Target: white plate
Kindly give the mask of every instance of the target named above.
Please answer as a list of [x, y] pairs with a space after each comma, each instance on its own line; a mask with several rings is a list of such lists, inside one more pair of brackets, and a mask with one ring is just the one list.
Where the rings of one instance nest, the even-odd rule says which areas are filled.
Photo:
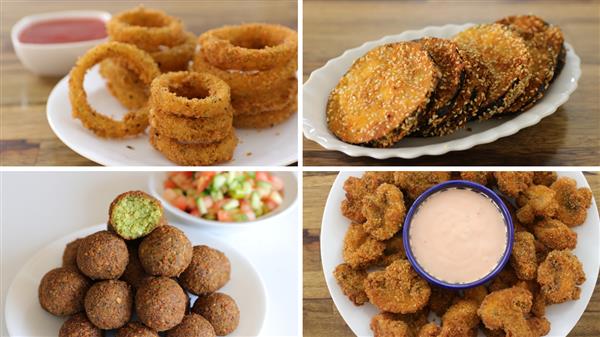
[[[83, 156], [102, 165], [111, 166], [152, 166], [175, 165], [152, 147], [146, 134], [134, 138], [124, 139], [106, 139], [96, 136], [90, 131], [82, 126], [79, 120], [73, 119], [71, 115], [71, 106], [68, 96], [68, 75], [57, 84], [48, 97], [47, 106], [47, 118], [51, 128], [60, 140], [74, 151]], [[230, 166], [282, 166], [292, 164], [298, 160], [297, 134], [298, 130], [297, 113], [283, 123], [272, 128], [259, 130], [249, 129], [236, 129], [236, 133], [240, 141], [234, 152], [233, 160], [221, 165]], [[98, 74], [98, 66], [94, 66], [88, 73], [85, 78], [84, 84], [90, 104], [100, 112], [115, 118], [121, 118], [126, 112], [125, 108], [110, 94], [105, 85], [105, 80]]]
[[[341, 214], [340, 205], [345, 196], [343, 189], [343, 183], [350, 176], [361, 176], [363, 172], [341, 172], [337, 177], [330, 191], [324, 211], [321, 232], [321, 257], [327, 285], [332, 298], [339, 312], [353, 332], [359, 336], [373, 336], [369, 326], [372, 317], [379, 312], [371, 303], [356, 307], [342, 292], [333, 275], [333, 271], [337, 265], [343, 263], [342, 253], [343, 239], [350, 221]], [[600, 234], [599, 227], [600, 221], [595, 199], [591, 204], [586, 221], [583, 225], [572, 228], [578, 235], [578, 243], [574, 252], [583, 264], [583, 268], [587, 279], [581, 287], [581, 295], [579, 300], [548, 306], [546, 312], [546, 317], [551, 323], [551, 330], [548, 336], [566, 336], [576, 324], [583, 313], [591, 298], [598, 275], [599, 267], [599, 258]], [[578, 187], [590, 187], [584, 176], [581, 172], [559, 172], [559, 176], [567, 176], [576, 180]], [[479, 337], [485, 337], [481, 331]], [[434, 317], [433, 313], [430, 318]]]
[[[106, 225], [98, 225], [68, 235], [53, 242], [41, 250], [26, 263], [15, 277], [7, 293], [5, 309], [5, 317], [8, 331], [11, 336], [56, 336], [64, 320], [48, 313], [41, 308], [38, 301], [38, 286], [43, 275], [48, 271], [61, 265], [62, 254], [66, 244], [76, 239], [106, 228]], [[240, 322], [238, 327], [230, 336], [259, 336], [266, 314], [267, 295], [264, 284], [256, 270], [246, 258], [227, 244], [202, 232], [186, 227], [178, 227], [185, 232], [193, 245], [205, 244], [225, 253], [232, 265], [231, 280], [220, 291], [226, 293], [236, 300], [240, 310]], [[196, 297], [192, 295], [191, 304], [195, 301]], [[107, 337], [114, 336], [114, 334], [107, 334]]]
[[149, 190], [154, 197], [161, 201], [162, 205], [166, 209], [168, 213], [172, 214], [182, 220], [185, 224], [189, 224], [200, 227], [209, 227], [217, 229], [223, 229], [247, 227], [251, 225], [261, 224], [283, 216], [295, 205], [297, 199], [298, 189], [296, 174], [294, 172], [274, 171], [269, 173], [281, 178], [284, 184], [283, 201], [281, 205], [272, 212], [264, 216], [258, 218], [254, 221], [238, 222], [227, 222], [215, 221], [199, 218], [181, 210], [175, 207], [163, 198], [163, 184], [166, 178], [166, 172], [158, 172], [150, 176], [149, 181]]
[[565, 65], [560, 75], [548, 89], [543, 99], [537, 102], [534, 107], [518, 115], [481, 122], [470, 122], [467, 126], [471, 131], [463, 129], [447, 136], [422, 138], [414, 137], [404, 138], [392, 148], [370, 148], [344, 143], [329, 131], [326, 121], [326, 104], [330, 93], [355, 60], [377, 46], [389, 43], [417, 39], [427, 36], [449, 38], [474, 24], [431, 26], [417, 31], [412, 30], [396, 35], [386, 36], [378, 40], [368, 42], [359, 47], [345, 51], [342, 55], [329, 61], [322, 67], [314, 71], [303, 86], [303, 125], [304, 135], [327, 149], [340, 151], [350, 156], [367, 156], [379, 159], [391, 158], [395, 157], [409, 159], [425, 155], [440, 155], [452, 151], [465, 150], [477, 145], [488, 143], [513, 134], [524, 128], [537, 124], [540, 120], [556, 111], [558, 107], [566, 102], [572, 92], [576, 89], [578, 80], [581, 74], [580, 60], [569, 43], [565, 43], [567, 52]]

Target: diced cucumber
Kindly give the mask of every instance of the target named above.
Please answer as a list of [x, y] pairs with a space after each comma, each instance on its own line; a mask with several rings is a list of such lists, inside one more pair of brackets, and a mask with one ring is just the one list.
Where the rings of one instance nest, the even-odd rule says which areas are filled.
[[212, 192], [211, 190], [210, 196], [212, 199], [216, 201], [221, 200], [224, 198], [223, 193], [219, 190], [213, 190]]
[[204, 201], [202, 197], [198, 197], [196, 200], [196, 201], [198, 208], [199, 211], [201, 215], [205, 214], [208, 212]]
[[248, 221], [249, 219], [247, 215], [242, 213], [236, 213], [238, 214], [234, 214], [233, 217], [234, 221], [240, 222], [243, 221]]
[[260, 188], [267, 188], [271, 189], [272, 188], [272, 184], [268, 182], [264, 181], [258, 181], [257, 183], [257, 187]]
[[270, 196], [270, 197], [274, 202], [278, 204], [278, 205], [282, 203], [282, 201], [283, 201], [281, 196], [277, 191], [273, 191]]
[[225, 203], [222, 207], [222, 209], [227, 211], [230, 210], [234, 209], [238, 207], [239, 207], [239, 201], [235, 199], [233, 199]]
[[252, 178], [250, 179], [255, 179], [256, 175], [255, 171], [247, 171], [246, 173], [248, 177]]
[[221, 189], [225, 184], [227, 180], [225, 174], [217, 174], [214, 178], [212, 184], [212, 189], [217, 190]]
[[210, 214], [206, 214], [205, 217], [206, 219], [211, 220], [216, 220], [216, 218], [215, 214], [208, 213]]
[[256, 211], [262, 208], [262, 202], [260, 198], [260, 197], [257, 192], [252, 192], [250, 198], [250, 204], [252, 209]]

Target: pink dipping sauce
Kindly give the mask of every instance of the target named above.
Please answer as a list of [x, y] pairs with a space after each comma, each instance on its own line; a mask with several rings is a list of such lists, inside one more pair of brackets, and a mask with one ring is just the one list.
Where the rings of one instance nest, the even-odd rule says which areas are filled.
[[492, 200], [483, 194], [470, 189], [449, 188], [433, 194], [423, 201], [412, 218], [409, 231], [410, 245], [414, 256], [419, 265], [433, 277], [445, 282], [455, 284], [474, 282], [485, 277], [498, 265], [504, 254], [507, 244], [507, 226], [499, 208]]

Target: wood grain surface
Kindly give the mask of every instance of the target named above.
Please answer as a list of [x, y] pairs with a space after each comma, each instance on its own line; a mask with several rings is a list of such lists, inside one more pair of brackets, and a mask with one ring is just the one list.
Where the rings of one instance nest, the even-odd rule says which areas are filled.
[[595, 1], [428, 1], [321, 1], [306, 0], [303, 7], [304, 23], [303, 73], [305, 81], [314, 69], [324, 66], [327, 61], [340, 55], [346, 50], [387, 35], [397, 34], [410, 29], [420, 29], [428, 25], [460, 24], [470, 22], [482, 23], [494, 21], [506, 15], [525, 14], [535, 14], [562, 28], [567, 42], [571, 43], [582, 61], [582, 75], [579, 81], [579, 86], [567, 102], [552, 115], [543, 119], [540, 123], [489, 144], [480, 145], [468, 150], [437, 156], [425, 156], [410, 160], [398, 159], [378, 160], [367, 157], [350, 157], [340, 152], [327, 150], [314, 142], [304, 139], [304, 165], [325, 165], [329, 166], [360, 165], [505, 165], [565, 166], [578, 165], [594, 166], [600, 164], [600, 31], [600, 2]]
[[[354, 335], [338, 312], [331, 298], [324, 279], [320, 255], [320, 233], [322, 217], [327, 197], [337, 174], [336, 172], [305, 172], [303, 179], [303, 201], [304, 205], [303, 218], [303, 259], [304, 263], [303, 270], [304, 274], [303, 315], [304, 337], [330, 336], [328, 337], [351, 336]], [[595, 288], [592, 298], [580, 320], [568, 336], [573, 337], [595, 337], [600, 336], [600, 279]], [[584, 173], [593, 191], [596, 202], [600, 202], [600, 172], [594, 172]]]
[[57, 138], [48, 125], [46, 117], [46, 99], [59, 78], [41, 78], [27, 71], [18, 60], [11, 43], [10, 34], [11, 27], [23, 16], [43, 12], [83, 9], [105, 10], [114, 13], [131, 8], [143, 3], [148, 7], [163, 9], [168, 13], [182, 19], [189, 31], [199, 34], [209, 29], [228, 24], [237, 24], [245, 22], [261, 22], [278, 23], [297, 29], [297, 1], [162, 1], [7, 1], [1, 0], [1, 27], [0, 98], [0, 165], [66, 165], [75, 166], [96, 164], [72, 151]]

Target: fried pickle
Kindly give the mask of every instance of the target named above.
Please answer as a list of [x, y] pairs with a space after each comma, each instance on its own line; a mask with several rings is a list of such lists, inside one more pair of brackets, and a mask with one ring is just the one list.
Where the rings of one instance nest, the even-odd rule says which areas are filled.
[[448, 309], [452, 305], [453, 301], [457, 298], [458, 294], [457, 292], [452, 290], [433, 285], [431, 287], [431, 293], [429, 301], [429, 306], [430, 310], [437, 314], [440, 318]]
[[553, 250], [575, 249], [577, 242], [577, 234], [562, 222], [554, 219], [544, 219], [535, 223], [533, 227], [533, 231], [537, 240], [541, 242], [545, 246]]
[[384, 183], [389, 183], [393, 182], [393, 172], [367, 172], [361, 177], [349, 177], [344, 183], [343, 188], [345, 192], [346, 199], [342, 201], [341, 210], [344, 216], [357, 223], [362, 223], [366, 221], [366, 219], [362, 213], [362, 208], [363, 198], [367, 195], [374, 192], [378, 186]]
[[385, 183], [379, 186], [374, 193], [366, 196], [363, 200], [362, 214], [366, 217], [366, 221], [363, 225], [364, 230], [377, 240], [385, 240], [389, 239], [397, 233], [402, 227], [406, 211], [402, 192], [394, 185]]
[[537, 264], [536, 254], [534, 241], [535, 239], [531, 233], [527, 232], [515, 232], [513, 247], [510, 259], [510, 262], [518, 278], [522, 280], [530, 280], [535, 278], [538, 265]]
[[558, 176], [556, 172], [552, 171], [536, 171], [535, 173], [534, 171], [533, 182], [536, 186], [537, 185], [551, 186], [557, 179]]
[[401, 171], [394, 173], [394, 184], [400, 188], [408, 197], [412, 202], [416, 199], [424, 192], [431, 187], [440, 183], [451, 179], [451, 172], [415, 172]]
[[368, 298], [364, 290], [364, 281], [367, 276], [367, 272], [363, 269], [358, 269], [352, 268], [348, 263], [343, 263], [336, 267], [333, 273], [336, 280], [343, 292], [354, 304], [358, 306], [368, 302]]
[[418, 311], [427, 305], [431, 292], [429, 285], [425, 280], [419, 277], [407, 260], [397, 260], [383, 270], [369, 273], [365, 282], [365, 290], [370, 301], [380, 310], [397, 313], [413, 313]]
[[590, 188], [577, 188], [576, 180], [566, 177], [561, 177], [551, 185], [551, 189], [556, 192], [556, 199], [558, 203], [558, 209], [556, 213], [556, 218], [568, 226], [571, 227], [583, 224], [587, 217], [587, 210], [590, 206], [592, 196]]
[[555, 215], [559, 206], [555, 198], [555, 192], [551, 189], [543, 185], [533, 185], [518, 196], [517, 201], [518, 205], [522, 207], [517, 212], [517, 217], [520, 222], [524, 224], [529, 224], [533, 223], [536, 217], [551, 217]]
[[579, 299], [581, 290], [578, 286], [582, 284], [586, 279], [581, 262], [568, 250], [554, 250], [548, 254], [544, 262], [539, 265], [537, 276], [537, 280], [541, 287], [541, 292], [548, 304], [562, 303], [571, 300]]
[[364, 231], [361, 224], [352, 223], [349, 227], [344, 239], [343, 255], [344, 261], [354, 268], [365, 267], [378, 260], [383, 254], [385, 248], [385, 244], [372, 238], [368, 233]]
[[512, 198], [517, 198], [519, 194], [527, 190], [531, 185], [533, 181], [533, 172], [504, 171], [499, 172], [494, 172], [494, 176], [497, 182], [498, 188], [501, 192]]
[[479, 319], [477, 311], [479, 306], [475, 301], [462, 299], [456, 302], [446, 311], [442, 317], [442, 328], [439, 337], [476, 337], [478, 332]]
[[486, 296], [478, 310], [478, 313], [486, 328], [494, 330], [503, 329], [509, 336], [530, 337], [534, 336], [527, 322], [527, 315], [530, 311], [532, 306], [532, 295], [528, 290], [518, 287], [514, 287], [492, 292]]

